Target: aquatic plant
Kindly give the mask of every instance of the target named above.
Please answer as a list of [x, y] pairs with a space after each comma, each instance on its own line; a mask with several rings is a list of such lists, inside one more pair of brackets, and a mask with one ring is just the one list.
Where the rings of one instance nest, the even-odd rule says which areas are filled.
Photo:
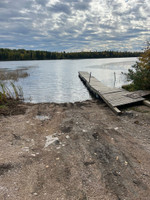
[[0, 104], [2, 104], [6, 103], [10, 100], [23, 100], [23, 92], [21, 87], [19, 86], [17, 86], [12, 82], [11, 81], [9, 85], [3, 82], [0, 82]]

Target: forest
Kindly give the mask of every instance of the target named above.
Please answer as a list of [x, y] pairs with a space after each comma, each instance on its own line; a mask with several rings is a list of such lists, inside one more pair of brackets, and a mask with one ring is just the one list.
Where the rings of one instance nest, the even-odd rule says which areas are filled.
[[42, 60], [61, 59], [76, 59], [95, 58], [111, 58], [130, 57], [138, 57], [140, 56], [142, 52], [130, 52], [112, 51], [96, 51], [92, 52], [90, 51], [84, 52], [86, 51], [78, 52], [52, 52], [36, 50], [15, 49], [14, 49], [0, 48], [0, 61], [22, 60]]

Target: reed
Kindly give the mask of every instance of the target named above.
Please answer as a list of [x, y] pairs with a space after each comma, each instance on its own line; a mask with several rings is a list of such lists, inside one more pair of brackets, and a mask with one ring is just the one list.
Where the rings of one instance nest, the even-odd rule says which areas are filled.
[[7, 103], [10, 100], [23, 100], [23, 92], [21, 87], [17, 86], [14, 86], [16, 85], [12, 82], [10, 82], [9, 86], [7, 83], [7, 86], [4, 82], [0, 82], [0, 105]]

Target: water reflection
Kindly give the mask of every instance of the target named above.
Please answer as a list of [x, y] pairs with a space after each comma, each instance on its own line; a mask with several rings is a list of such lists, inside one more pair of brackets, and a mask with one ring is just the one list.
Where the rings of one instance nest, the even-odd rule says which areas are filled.
[[[78, 77], [78, 71], [85, 71], [92, 72], [92, 75], [102, 82], [106, 85], [112, 87], [121, 87], [122, 84], [126, 83], [125, 76], [120, 72], [125, 72], [136, 62], [137, 58], [118, 58], [114, 59], [94, 59], [72, 60], [58, 60], [36, 61], [20, 61], [0, 62], [0, 73], [6, 81], [5, 73], [7, 73], [7, 80], [12, 79], [19, 85], [23, 88], [24, 98], [25, 96], [25, 101], [29, 101], [31, 98], [33, 103], [40, 102], [70, 102], [81, 101], [86, 100], [91, 98], [87, 90], [83, 84]], [[114, 72], [115, 74], [115, 86], [114, 83]]]

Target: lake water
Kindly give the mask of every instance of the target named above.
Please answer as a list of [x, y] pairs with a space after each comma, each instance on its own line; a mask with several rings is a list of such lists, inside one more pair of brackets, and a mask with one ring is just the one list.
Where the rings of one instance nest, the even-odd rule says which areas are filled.
[[[106, 85], [112, 87], [120, 87], [127, 82], [122, 72], [127, 72], [130, 67], [137, 61], [137, 58], [110, 58], [106, 59], [93, 59], [71, 60], [63, 60], [29, 61], [18, 61], [0, 62], [0, 73], [4, 73], [15, 72], [19, 73], [22, 72], [27, 75], [18, 76], [21, 78], [15, 80], [16, 84], [22, 87], [24, 93], [25, 101], [34, 103], [41, 102], [55, 102], [59, 103], [64, 102], [73, 102], [86, 100], [91, 98], [87, 90], [81, 81], [78, 76], [78, 71], [85, 71], [92, 72], [92, 75]], [[114, 72], [116, 77], [116, 81], [114, 81]]]

